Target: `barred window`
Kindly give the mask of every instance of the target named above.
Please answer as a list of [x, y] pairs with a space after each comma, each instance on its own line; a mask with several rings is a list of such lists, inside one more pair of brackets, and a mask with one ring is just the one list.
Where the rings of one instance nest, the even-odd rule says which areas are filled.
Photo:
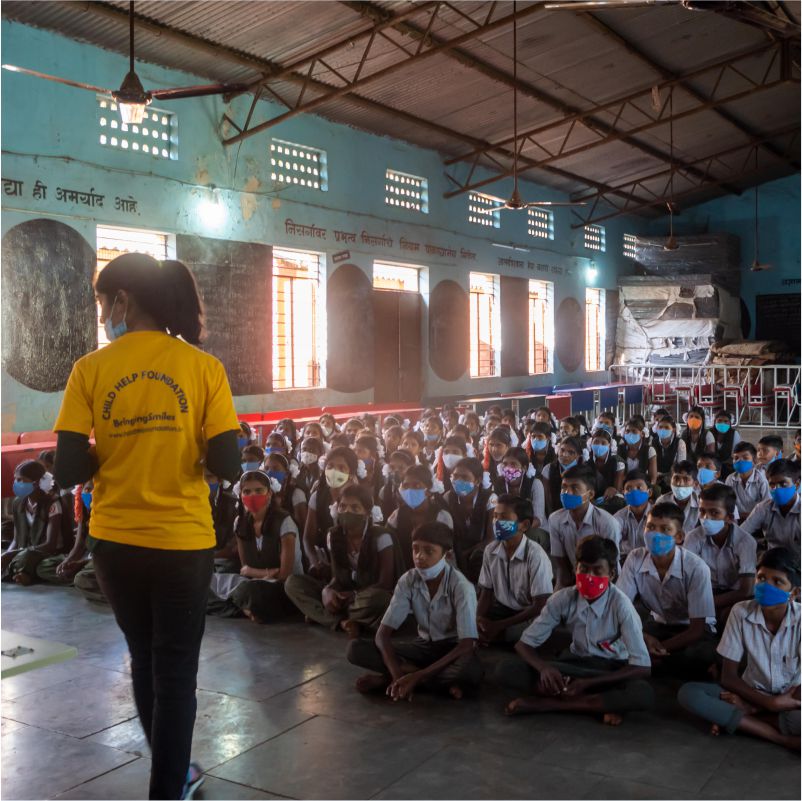
[[625, 257], [635, 259], [636, 257], [636, 248], [637, 236], [629, 234], [623, 234], [623, 254]]
[[142, 122], [137, 124], [126, 124], [119, 119], [118, 105], [113, 99], [97, 97], [97, 116], [99, 132], [99, 143], [103, 146], [145, 154], [157, 159], [170, 159], [174, 160], [178, 158], [178, 119], [177, 114], [148, 106], [145, 110]]
[[529, 280], [529, 354], [530, 374], [553, 373], [554, 330], [553, 283], [536, 280]]
[[474, 192], [470, 192], [468, 198], [468, 218], [469, 222], [487, 227], [500, 228], [500, 211], [497, 200], [483, 194]]
[[428, 182], [426, 178], [404, 173], [387, 168], [385, 178], [385, 204], [393, 206], [403, 208], [428, 214]]
[[588, 225], [584, 227], [584, 244], [586, 248], [597, 251], [605, 252], [606, 246], [606, 236], [604, 227], [595, 225]]
[[270, 143], [270, 157], [271, 179], [279, 183], [290, 185], [297, 185], [320, 191], [327, 191], [328, 187], [327, 178], [327, 158], [326, 151], [305, 145], [274, 139]]
[[500, 325], [498, 305], [499, 287], [499, 278], [496, 274], [470, 273], [470, 374], [472, 378], [498, 376], [498, 354]]
[[544, 238], [550, 240], [554, 240], [554, 216], [552, 211], [546, 209], [532, 208], [528, 208], [528, 232], [530, 236]]
[[586, 341], [585, 354], [586, 370], [590, 372], [603, 370], [605, 366], [605, 290], [586, 288], [586, 318], [585, 333]]

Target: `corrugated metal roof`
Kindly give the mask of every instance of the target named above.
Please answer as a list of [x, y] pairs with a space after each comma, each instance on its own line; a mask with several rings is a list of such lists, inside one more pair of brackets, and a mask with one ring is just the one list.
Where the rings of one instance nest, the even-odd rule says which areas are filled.
[[[468, 37], [457, 47], [416, 60], [316, 108], [313, 112], [352, 126], [434, 148], [450, 158], [471, 151], [473, 141], [502, 142], [512, 137], [512, 30], [509, 24], [492, 27], [493, 21], [510, 15], [512, 4], [487, 2], [417, 3], [388, 0], [373, 3], [140, 0], [136, 3], [138, 59], [222, 82], [250, 80], [300, 62], [295, 75], [271, 82], [271, 87], [291, 102], [297, 97], [305, 61], [329, 49], [324, 63], [317, 61], [311, 76], [334, 88], [353, 78], [375, 20], [404, 14], [403, 21], [378, 33], [360, 74], [364, 77], [392, 67], [417, 52], [424, 32], [441, 41]], [[558, 149], [568, 128], [565, 107], [584, 110], [657, 84], [669, 71], [681, 75], [770, 41], [766, 32], [718, 13], [688, 10], [678, 5], [643, 8], [604, 8], [592, 15], [567, 9], [547, 11], [541, 3], [519, 2], [518, 55], [520, 130], [550, 126], [521, 152], [534, 160]], [[748, 131], [763, 135], [799, 123], [799, 82], [755, 93], [721, 108], [732, 120], [711, 109], [678, 120], [674, 126], [674, 157], [688, 162], [748, 142]], [[565, 192], [585, 191], [592, 182], [619, 184], [665, 169], [670, 129], [665, 123], [631, 137], [584, 149], [529, 173], [539, 181]], [[127, 2], [24, 2], [8, 0], [2, 4], [2, 15], [121, 53], [128, 51]], [[595, 114], [600, 122], [626, 129], [644, 122], [642, 113], [629, 106], [618, 116], [615, 110]], [[762, 150], [760, 179], [793, 172], [795, 166]], [[578, 124], [572, 129], [569, 149], [592, 145], [599, 137]], [[694, 77], [691, 87], [706, 96], [712, 92], [716, 75]], [[674, 100], [676, 112], [699, 103], [689, 92], [677, 88]], [[696, 193], [685, 205], [707, 199], [723, 190], [713, 186]], [[756, 76], [763, 68], [758, 58], [742, 67]], [[754, 176], [730, 182], [744, 187], [757, 182]], [[799, 20], [799, 7], [784, 3], [791, 17]], [[309, 88], [304, 100], [319, 97], [320, 88]], [[722, 165], [738, 165], [738, 155], [722, 159]], [[792, 74], [798, 80], [798, 41]], [[34, 53], [25, 67], [38, 68]], [[117, 85], [121, 76], [109, 76], [108, 85]], [[492, 29], [477, 31], [489, 18]], [[627, 42], [653, 62], [650, 66]]]

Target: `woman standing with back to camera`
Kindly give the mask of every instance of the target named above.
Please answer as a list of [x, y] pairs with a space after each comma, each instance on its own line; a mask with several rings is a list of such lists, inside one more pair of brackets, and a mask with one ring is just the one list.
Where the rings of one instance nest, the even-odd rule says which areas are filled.
[[[56, 424], [58, 438], [55, 473], [60, 486], [71, 486], [95, 478], [89, 544], [100, 586], [109, 601], [130, 649], [134, 695], [139, 717], [152, 751], [150, 799], [188, 799], [202, 780], [200, 769], [189, 761], [196, 710], [196, 679], [215, 541], [203, 463], [215, 475], [234, 482], [239, 471], [238, 422], [229, 385], [222, 363], [197, 348], [203, 334], [203, 311], [194, 278], [181, 261], [160, 261], [134, 252], [114, 259], [97, 275], [95, 292], [110, 344], [79, 359], [73, 367]], [[96, 446], [90, 447], [89, 436], [94, 431]]]

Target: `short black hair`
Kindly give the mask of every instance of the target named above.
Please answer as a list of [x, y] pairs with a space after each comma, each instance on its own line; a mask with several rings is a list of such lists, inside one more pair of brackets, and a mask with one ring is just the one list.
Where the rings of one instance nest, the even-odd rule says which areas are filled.
[[503, 494], [497, 497], [496, 503], [511, 508], [515, 513], [518, 521], [528, 521], [531, 523], [534, 519], [534, 513], [533, 506], [530, 499], [524, 497], [511, 494]]
[[607, 561], [610, 569], [611, 577], [616, 578], [619, 551], [614, 541], [594, 534], [586, 536], [579, 540], [576, 547], [576, 562], [591, 564], [600, 560]]
[[775, 435], [767, 435], [760, 438], [758, 442], [759, 445], [763, 445], [774, 448], [781, 452], [782, 452], [784, 444], [782, 437]]
[[671, 474], [672, 476], [678, 473], [685, 473], [690, 475], [695, 479], [697, 476], [697, 466], [691, 461], [686, 459], [675, 463], [671, 468]]
[[800, 479], [800, 463], [796, 461], [792, 461], [787, 459], [779, 459], [770, 463], [766, 469], [766, 478], [777, 476], [784, 476], [789, 477], [796, 484]]
[[474, 457], [466, 457], [459, 460], [454, 467], [453, 470], [460, 468], [464, 468], [471, 472], [474, 477], [478, 480], [482, 480], [484, 469], [481, 461]]
[[370, 515], [373, 505], [373, 497], [371, 491], [361, 484], [350, 484], [345, 486], [340, 494], [340, 499], [349, 498], [357, 500]]
[[675, 520], [683, 530], [685, 522], [684, 512], [676, 504], [669, 502], [662, 502], [656, 504], [649, 513], [650, 517], [657, 518]]
[[722, 467], [722, 463], [720, 459], [716, 456], [712, 454], [707, 453], [703, 453], [698, 457], [697, 462], [701, 459], [708, 459], [713, 462], [715, 466], [717, 471], [720, 472]]
[[504, 460], [509, 459], [514, 459], [519, 462], [525, 471], [528, 467], [530, 463], [528, 455], [524, 449], [520, 447], [510, 447], [503, 458]]
[[41, 462], [46, 464], [49, 463], [51, 464], [55, 462], [56, 451], [51, 449], [47, 449], [40, 452], [37, 458]]
[[733, 447], [733, 454], [748, 452], [752, 456], [753, 462], [757, 456], [757, 452], [755, 446], [750, 442], [742, 441]]
[[569, 436], [562, 438], [559, 442], [559, 446], [569, 446], [577, 453], [580, 459], [582, 458], [583, 448], [581, 441], [578, 437]]
[[647, 474], [642, 471], [638, 470], [631, 470], [624, 476], [624, 484], [630, 481], [642, 480], [649, 486], [649, 478]]
[[591, 467], [584, 465], [577, 465], [563, 472], [562, 480], [576, 480], [580, 481], [590, 490], [595, 490], [596, 484], [596, 476], [595, 472]]
[[723, 505], [728, 515], [733, 515], [736, 507], [736, 495], [734, 490], [729, 486], [722, 484], [714, 484], [714, 485], [701, 491], [700, 498], [702, 500], [719, 503]]
[[758, 569], [762, 567], [783, 572], [794, 587], [800, 587], [800, 563], [798, 554], [790, 548], [784, 547], [775, 547], [767, 550], [760, 558], [757, 565]]
[[425, 523], [418, 526], [413, 530], [411, 537], [412, 542], [418, 541], [422, 541], [441, 546], [445, 552], [453, 550], [453, 531], [445, 523], [436, 522]]

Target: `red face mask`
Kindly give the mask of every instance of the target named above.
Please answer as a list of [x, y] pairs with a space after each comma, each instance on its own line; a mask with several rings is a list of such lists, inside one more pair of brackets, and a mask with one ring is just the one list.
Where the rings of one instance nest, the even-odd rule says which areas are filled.
[[597, 599], [608, 589], [610, 581], [609, 576], [601, 577], [588, 574], [578, 574], [576, 576], [576, 586], [579, 593], [582, 597], [589, 601]]
[[253, 495], [243, 496], [242, 501], [245, 508], [253, 514], [256, 514], [266, 507], [268, 500], [268, 496], [259, 494], [260, 495]]

